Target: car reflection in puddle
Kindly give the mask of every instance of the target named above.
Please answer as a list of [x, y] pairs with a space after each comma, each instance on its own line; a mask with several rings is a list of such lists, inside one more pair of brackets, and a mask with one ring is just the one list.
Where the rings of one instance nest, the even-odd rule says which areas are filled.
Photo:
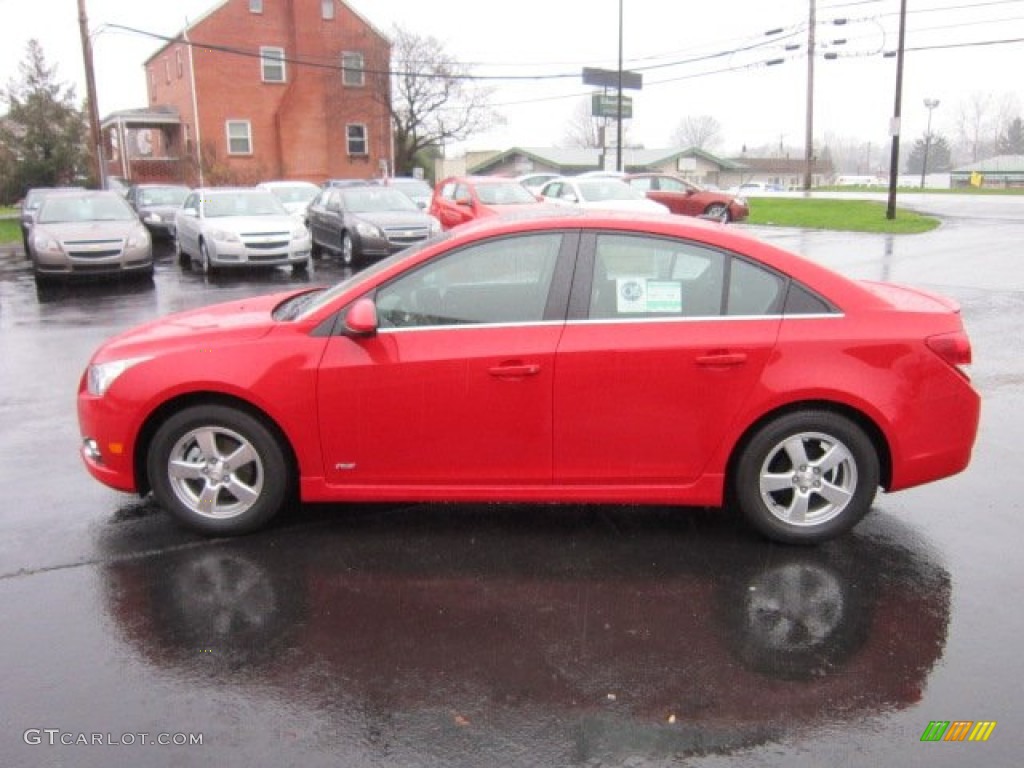
[[721, 753], [781, 739], [807, 727], [848, 722], [915, 703], [944, 648], [950, 609], [950, 577], [924, 544], [882, 514], [848, 536], [815, 548], [782, 547], [748, 536], [721, 513], [601, 508], [419, 506], [338, 516], [336, 509], [318, 524], [284, 527], [244, 539], [206, 542], [148, 557], [116, 560], [104, 571], [109, 611], [132, 652], [167, 673], [314, 708], [318, 716], [337, 723], [340, 738], [366, 738], [352, 729], [390, 730], [390, 744], [405, 741], [410, 749], [437, 752], [437, 722], [455, 718], [490, 733], [491, 744], [529, 732], [529, 739], [555, 739], [581, 762], [640, 752], [672, 755]]

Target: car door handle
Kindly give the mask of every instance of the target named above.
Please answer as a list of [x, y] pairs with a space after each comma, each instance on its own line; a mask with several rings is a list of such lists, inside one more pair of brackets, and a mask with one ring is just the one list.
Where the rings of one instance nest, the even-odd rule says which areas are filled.
[[495, 366], [488, 369], [490, 375], [501, 378], [519, 378], [536, 375], [540, 372], [541, 366], [538, 364], [529, 364], [514, 363]]
[[696, 358], [697, 365], [704, 367], [731, 367], [745, 364], [747, 357], [746, 353], [736, 352], [714, 352], [702, 355]]

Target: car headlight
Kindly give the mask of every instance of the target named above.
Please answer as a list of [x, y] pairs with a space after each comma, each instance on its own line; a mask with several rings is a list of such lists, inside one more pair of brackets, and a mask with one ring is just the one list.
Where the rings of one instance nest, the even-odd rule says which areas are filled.
[[54, 238], [44, 233], [36, 233], [33, 237], [33, 247], [38, 252], [59, 252], [61, 249], [59, 242]]
[[304, 225], [300, 225], [293, 228], [291, 234], [291, 239], [294, 240], [303, 239], [309, 236], [308, 231]]
[[149, 356], [142, 356], [89, 365], [87, 375], [87, 388], [90, 395], [97, 396], [103, 396], [116, 379], [128, 369], [151, 358]]
[[127, 239], [127, 246], [133, 248], [144, 247], [150, 243], [150, 238], [148, 232], [144, 227], [140, 227], [132, 232]]
[[429, 227], [429, 231], [431, 235], [435, 234], [441, 231], [442, 227], [440, 221], [434, 217], [430, 217]]
[[227, 242], [241, 242], [240, 236], [235, 232], [224, 230], [214, 229], [209, 232], [209, 236], [216, 241]]
[[383, 233], [378, 227], [367, 222], [360, 221], [356, 223], [355, 228], [360, 235], [364, 237], [374, 237], [378, 238], [383, 237]]
[[735, 203], [742, 206], [747, 206], [747, 200], [743, 197], [737, 195], [734, 199]]

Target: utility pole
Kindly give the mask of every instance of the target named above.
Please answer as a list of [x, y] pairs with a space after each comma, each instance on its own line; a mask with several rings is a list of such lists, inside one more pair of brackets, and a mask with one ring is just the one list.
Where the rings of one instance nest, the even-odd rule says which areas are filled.
[[896, 192], [898, 180], [901, 101], [905, 39], [906, 5], [908, 0], [901, 0], [897, 60], [897, 69], [894, 111], [890, 132], [892, 136], [889, 185], [886, 217], [890, 220], [895, 219], [896, 205]]
[[620, 172], [623, 170], [622, 163], [623, 97], [623, 0], [619, 0], [618, 53], [617, 111], [616, 116], [617, 129], [616, 146], [616, 170]]
[[80, 32], [86, 78], [87, 97], [89, 109], [90, 153], [94, 173], [101, 189], [106, 189], [106, 172], [101, 143], [100, 128], [91, 42], [89, 34], [85, 0], [77, 0]]
[[812, 184], [813, 160], [813, 121], [815, 39], [816, 17], [816, 0], [810, 0], [809, 6], [807, 68], [806, 123], [805, 152], [805, 163], [803, 187], [805, 191], [810, 191]]

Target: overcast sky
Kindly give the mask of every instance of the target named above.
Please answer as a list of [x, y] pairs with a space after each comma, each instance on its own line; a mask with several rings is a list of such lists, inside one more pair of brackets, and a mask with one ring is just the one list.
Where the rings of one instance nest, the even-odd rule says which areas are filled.
[[[809, 0], [709, 0], [701, 3], [666, 0], [623, 0], [625, 67], [643, 74], [643, 89], [635, 93], [629, 136], [651, 148], [667, 147], [678, 122], [687, 115], [713, 115], [723, 127], [721, 154], [767, 145], [801, 147], [804, 141]], [[349, 4], [385, 33], [396, 23], [417, 34], [438, 37], [449, 53], [480, 75], [575, 75], [584, 67], [617, 67], [620, 0], [353, 0]], [[1024, 105], [1024, 0], [908, 0], [906, 55], [903, 89], [903, 141], [913, 141], [924, 133], [928, 115], [924, 98], [941, 100], [933, 115], [933, 129], [955, 139], [957, 121], [967, 104], [980, 95]], [[881, 54], [896, 48], [900, 0], [817, 0], [814, 136], [866, 140], [886, 147], [894, 104], [896, 61]], [[87, 0], [101, 117], [113, 111], [147, 105], [142, 62], [160, 46], [159, 40], [105, 26], [119, 24], [169, 36], [219, 3], [214, 0]], [[564, 143], [569, 121], [590, 88], [574, 77], [521, 82], [494, 81], [493, 105], [507, 118], [503, 127], [472, 139], [464, 149], [503, 149], [512, 146], [551, 146]], [[75, 0], [0, 0], [0, 72], [4, 83], [17, 78], [28, 40], [38, 38], [49, 63], [58, 65], [58, 80], [75, 83], [80, 97], [86, 93]]]

